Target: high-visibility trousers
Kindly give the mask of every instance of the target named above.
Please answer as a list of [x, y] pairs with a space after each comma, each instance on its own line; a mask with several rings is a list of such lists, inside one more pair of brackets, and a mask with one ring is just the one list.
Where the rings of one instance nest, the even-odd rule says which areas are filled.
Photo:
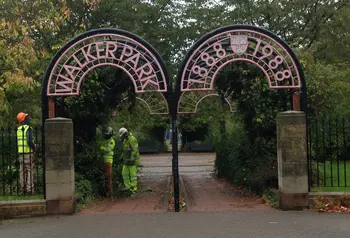
[[131, 190], [135, 192], [137, 191], [137, 169], [136, 165], [123, 165], [122, 172], [123, 181], [126, 189]]

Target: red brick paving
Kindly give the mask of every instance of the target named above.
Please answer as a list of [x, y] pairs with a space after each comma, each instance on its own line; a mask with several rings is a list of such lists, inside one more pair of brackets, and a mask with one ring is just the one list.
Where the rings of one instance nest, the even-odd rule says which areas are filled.
[[[187, 211], [220, 211], [243, 210], [263, 210], [272, 209], [259, 198], [252, 194], [242, 193], [235, 187], [231, 185], [224, 180], [217, 180], [202, 168], [214, 165], [215, 153], [182, 153], [179, 155], [180, 173], [186, 191], [185, 196], [187, 207]], [[79, 215], [83, 214], [100, 213], [144, 213], [163, 212], [167, 211], [167, 197], [164, 201], [164, 196], [166, 196], [169, 176], [165, 175], [157, 175], [156, 172], [169, 171], [169, 166], [171, 166], [171, 154], [161, 154], [157, 155], [142, 155], [141, 162], [143, 166], [148, 167], [149, 171], [140, 178], [140, 191], [144, 190], [150, 187], [154, 190], [151, 192], [140, 192], [137, 196], [132, 198], [110, 199], [103, 199], [93, 204], [89, 204]], [[180, 166], [196, 168], [195, 172], [185, 172]]]
[[262, 210], [273, 209], [263, 202], [261, 198], [250, 193], [244, 193], [224, 180], [217, 180], [213, 175], [197, 174], [182, 175], [182, 177], [187, 193], [187, 207], [187, 211], [219, 211], [242, 210]]
[[[139, 188], [140, 192], [134, 197], [116, 198], [104, 198], [100, 200], [93, 204], [88, 204], [86, 208], [82, 211], [78, 213], [78, 215], [103, 213], [105, 214], [128, 213], [146, 213], [163, 212], [167, 210], [167, 206], [163, 200], [168, 198], [164, 197], [166, 193], [168, 181], [168, 176], [159, 176], [151, 178], [144, 178], [140, 183]], [[147, 191], [148, 187], [152, 189], [152, 191]]]

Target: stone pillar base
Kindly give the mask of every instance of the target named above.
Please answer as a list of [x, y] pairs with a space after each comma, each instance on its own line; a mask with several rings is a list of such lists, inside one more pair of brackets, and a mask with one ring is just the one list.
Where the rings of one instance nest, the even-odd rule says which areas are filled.
[[309, 206], [308, 193], [292, 194], [285, 194], [281, 193], [279, 194], [280, 202], [280, 209], [285, 210], [303, 210], [304, 208]]
[[50, 201], [46, 201], [46, 212], [48, 215], [67, 214], [74, 214], [76, 211], [76, 204], [74, 200], [48, 200]]

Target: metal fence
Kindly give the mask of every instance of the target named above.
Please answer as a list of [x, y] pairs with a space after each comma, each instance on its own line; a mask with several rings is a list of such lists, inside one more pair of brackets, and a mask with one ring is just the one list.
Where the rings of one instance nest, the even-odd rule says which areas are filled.
[[19, 153], [20, 148], [18, 141], [25, 140], [24, 127], [22, 130], [23, 138], [17, 138], [18, 133], [17, 128], [6, 127], [8, 128], [1, 127], [0, 130], [0, 198], [9, 198], [9, 200], [15, 199], [12, 197], [29, 196], [43, 196], [43, 162], [41, 154], [41, 143], [42, 141], [40, 128], [31, 128], [32, 140], [37, 148], [37, 152]]
[[350, 118], [324, 118], [320, 119], [308, 119], [307, 127], [308, 137], [309, 177], [310, 191], [339, 192], [344, 191], [350, 191]]

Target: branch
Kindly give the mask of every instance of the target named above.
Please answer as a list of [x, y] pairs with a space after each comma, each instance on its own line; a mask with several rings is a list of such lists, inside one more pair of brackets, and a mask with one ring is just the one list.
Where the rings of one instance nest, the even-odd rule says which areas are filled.
[[[310, 48], [316, 39], [319, 34], [320, 29], [319, 28], [335, 15], [337, 12], [347, 5], [348, 1], [344, 1], [337, 7], [338, 4], [336, 2], [333, 6], [327, 7], [327, 9], [332, 8], [336, 8], [328, 15], [329, 12], [326, 10], [316, 21], [313, 27], [308, 32], [296, 45], [299, 45], [307, 39], [310, 38], [310, 42], [308, 43], [307, 48]], [[308, 15], [310, 16], [305, 23], [303, 28], [302, 31], [306, 31], [305, 30], [309, 22], [311, 21], [313, 14]], [[314, 11], [316, 14], [317, 10], [317, 6], [319, 2], [319, 0], [317, 0], [314, 6]]]
[[[320, 28], [319, 30], [319, 26], [324, 24], [330, 19], [341, 9], [346, 6], [347, 2], [346, 1], [341, 4], [340, 5], [338, 8], [334, 5], [331, 7], [335, 7], [335, 10], [332, 12], [327, 16], [327, 13], [329, 12], [324, 12], [315, 26], [316, 26], [315, 33], [307, 46], [307, 48], [309, 48], [311, 47], [313, 43], [316, 39], [319, 34]], [[321, 24], [320, 22], [321, 20]]]
[[154, 25], [156, 21], [157, 22], [159, 20], [162, 14], [165, 9], [166, 6], [170, 3], [171, 3], [171, 0], [169, 0], [161, 6], [158, 12], [160, 13], [151, 21], [151, 25]]
[[250, 1], [247, 2], [248, 6], [248, 10], [249, 14], [250, 22], [252, 25], [255, 25], [255, 23], [253, 19], [252, 9]]
[[1, 39], [7, 42], [14, 44], [20, 44], [24, 45], [22, 42], [16, 39], [4, 36], [5, 35], [0, 34], [0, 39]]
[[109, 20], [110, 15], [114, 9], [116, 1], [112, 1], [112, 2], [111, 6], [108, 7], [109, 11], [107, 11], [107, 14], [105, 16], [105, 22], [108, 22]]
[[[304, 24], [304, 25], [300, 31], [301, 32], [305, 32], [306, 29], [310, 22], [313, 18], [314, 15], [311, 12], [306, 19], [305, 23]], [[310, 33], [310, 31], [306, 31], [309, 33], [307, 34], [300, 40], [295, 44], [293, 44], [297, 46], [301, 44], [303, 43], [301, 42], [304, 42], [308, 37], [309, 39]], [[317, 6], [319, 1], [317, 0], [314, 4], [314, 12], [317, 12]], [[315, 25], [314, 27], [311, 31], [311, 32], [315, 30]]]

